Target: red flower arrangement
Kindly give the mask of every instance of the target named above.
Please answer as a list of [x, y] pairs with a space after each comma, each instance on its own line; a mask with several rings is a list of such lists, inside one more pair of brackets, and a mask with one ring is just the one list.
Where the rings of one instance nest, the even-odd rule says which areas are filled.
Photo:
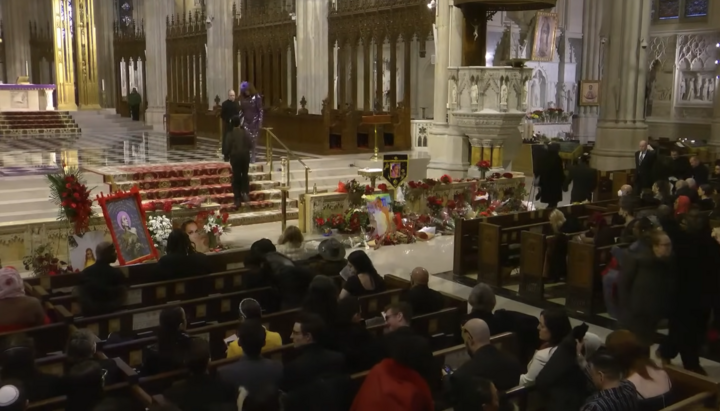
[[446, 174], [442, 176], [441, 175], [440, 182], [443, 184], [449, 184], [453, 182], [453, 178]]
[[59, 207], [59, 215], [58, 220], [67, 220], [73, 227], [74, 233], [80, 236], [88, 231], [90, 220], [95, 214], [92, 208], [93, 201], [90, 197], [90, 191], [85, 184], [79, 169], [75, 168], [65, 168], [63, 164], [63, 171], [58, 174], [50, 174], [46, 176], [50, 182], [51, 198]]
[[386, 184], [382, 183], [377, 186], [377, 188], [383, 192], [383, 193], [387, 193], [388, 191], [388, 186]]
[[364, 190], [364, 194], [366, 195], [370, 195], [374, 193], [374, 189], [370, 186], [369, 185], [365, 185]]
[[442, 198], [437, 197], [433, 196], [429, 196], [427, 199], [427, 205], [428, 207], [432, 212], [434, 214], [438, 213], [443, 207], [443, 202]]
[[448, 200], [445, 205], [448, 210], [453, 210], [457, 207], [457, 203], [453, 200]]
[[410, 181], [406, 184], [408, 184], [409, 188], [414, 189], [415, 189], [419, 188], [419, 184], [416, 182], [414, 181]]
[[486, 172], [491, 168], [491, 164], [490, 162], [486, 160], [483, 160], [476, 163], [476, 167], [482, 172]]
[[508, 172], [504, 173], [502, 175], [503, 178], [509, 179], [513, 178], [513, 174]]

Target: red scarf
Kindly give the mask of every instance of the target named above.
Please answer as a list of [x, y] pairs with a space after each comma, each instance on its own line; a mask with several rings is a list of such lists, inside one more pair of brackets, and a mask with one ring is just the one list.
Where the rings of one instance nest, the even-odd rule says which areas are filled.
[[391, 359], [385, 359], [370, 370], [354, 400], [351, 411], [434, 411], [434, 404], [431, 392], [425, 380], [415, 371]]

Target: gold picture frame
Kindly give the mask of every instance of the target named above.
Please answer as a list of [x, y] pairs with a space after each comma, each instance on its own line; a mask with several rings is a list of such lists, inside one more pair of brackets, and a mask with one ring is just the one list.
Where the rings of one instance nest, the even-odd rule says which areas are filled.
[[537, 12], [536, 17], [534, 34], [532, 48], [531, 60], [536, 61], [548, 62], [553, 61], [555, 50], [555, 46], [556, 33], [558, 25], [558, 17], [556, 13], [541, 12]]
[[582, 80], [580, 83], [579, 91], [578, 106], [600, 106], [600, 80]]

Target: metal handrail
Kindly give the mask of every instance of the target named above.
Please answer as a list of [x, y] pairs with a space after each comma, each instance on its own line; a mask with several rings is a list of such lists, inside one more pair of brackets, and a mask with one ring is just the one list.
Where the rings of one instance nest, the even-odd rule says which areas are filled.
[[[270, 169], [270, 178], [272, 179], [273, 164], [272, 147], [272, 140], [270, 137], [274, 138], [286, 151], [289, 158], [293, 158], [300, 162], [304, 166], [305, 172], [305, 194], [309, 194], [309, 189], [308, 185], [309, 181], [309, 175], [310, 169], [304, 161], [291, 150], [272, 132], [272, 128], [267, 128], [268, 127], [262, 129], [266, 131], [266, 152], [267, 164]], [[288, 163], [286, 173], [286, 181], [284, 182], [289, 190], [290, 170], [289, 160]]]
[[273, 161], [272, 142], [274, 138], [286, 151], [288, 157], [282, 157], [282, 161], [285, 171], [285, 180], [281, 183], [285, 185], [281, 187], [282, 194], [281, 203], [281, 210], [282, 216], [281, 225], [281, 229], [284, 233], [287, 225], [287, 199], [289, 194], [290, 184], [290, 158], [293, 158], [300, 162], [304, 167], [305, 171], [305, 194], [309, 194], [309, 175], [310, 169], [304, 161], [291, 150], [272, 132], [272, 128], [264, 127], [266, 134], [266, 160], [269, 170], [269, 176], [272, 181]]

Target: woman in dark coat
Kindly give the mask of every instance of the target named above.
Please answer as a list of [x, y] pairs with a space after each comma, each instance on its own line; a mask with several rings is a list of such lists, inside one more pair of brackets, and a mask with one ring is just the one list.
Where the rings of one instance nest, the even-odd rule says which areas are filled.
[[657, 326], [662, 319], [668, 318], [673, 306], [672, 301], [675, 294], [676, 272], [675, 259], [672, 252], [672, 244], [668, 235], [664, 231], [654, 230], [649, 233], [649, 249], [640, 249], [627, 255], [623, 260], [618, 279], [618, 287], [620, 306], [620, 321], [621, 327], [634, 333], [640, 341], [649, 346], [653, 344]]
[[562, 194], [563, 184], [565, 180], [565, 175], [562, 160], [559, 155], [559, 147], [556, 145], [549, 145], [546, 153], [543, 157], [543, 162], [538, 177], [538, 187], [540, 188], [539, 199], [541, 203], [546, 203], [548, 208], [555, 208], [562, 199]]
[[565, 179], [563, 186], [563, 191], [568, 191], [570, 184], [573, 184], [570, 203], [581, 203], [585, 201], [592, 201], [592, 196], [597, 184], [597, 170], [589, 166], [590, 156], [586, 152], [579, 158], [578, 163], [569, 170], [568, 175]]

